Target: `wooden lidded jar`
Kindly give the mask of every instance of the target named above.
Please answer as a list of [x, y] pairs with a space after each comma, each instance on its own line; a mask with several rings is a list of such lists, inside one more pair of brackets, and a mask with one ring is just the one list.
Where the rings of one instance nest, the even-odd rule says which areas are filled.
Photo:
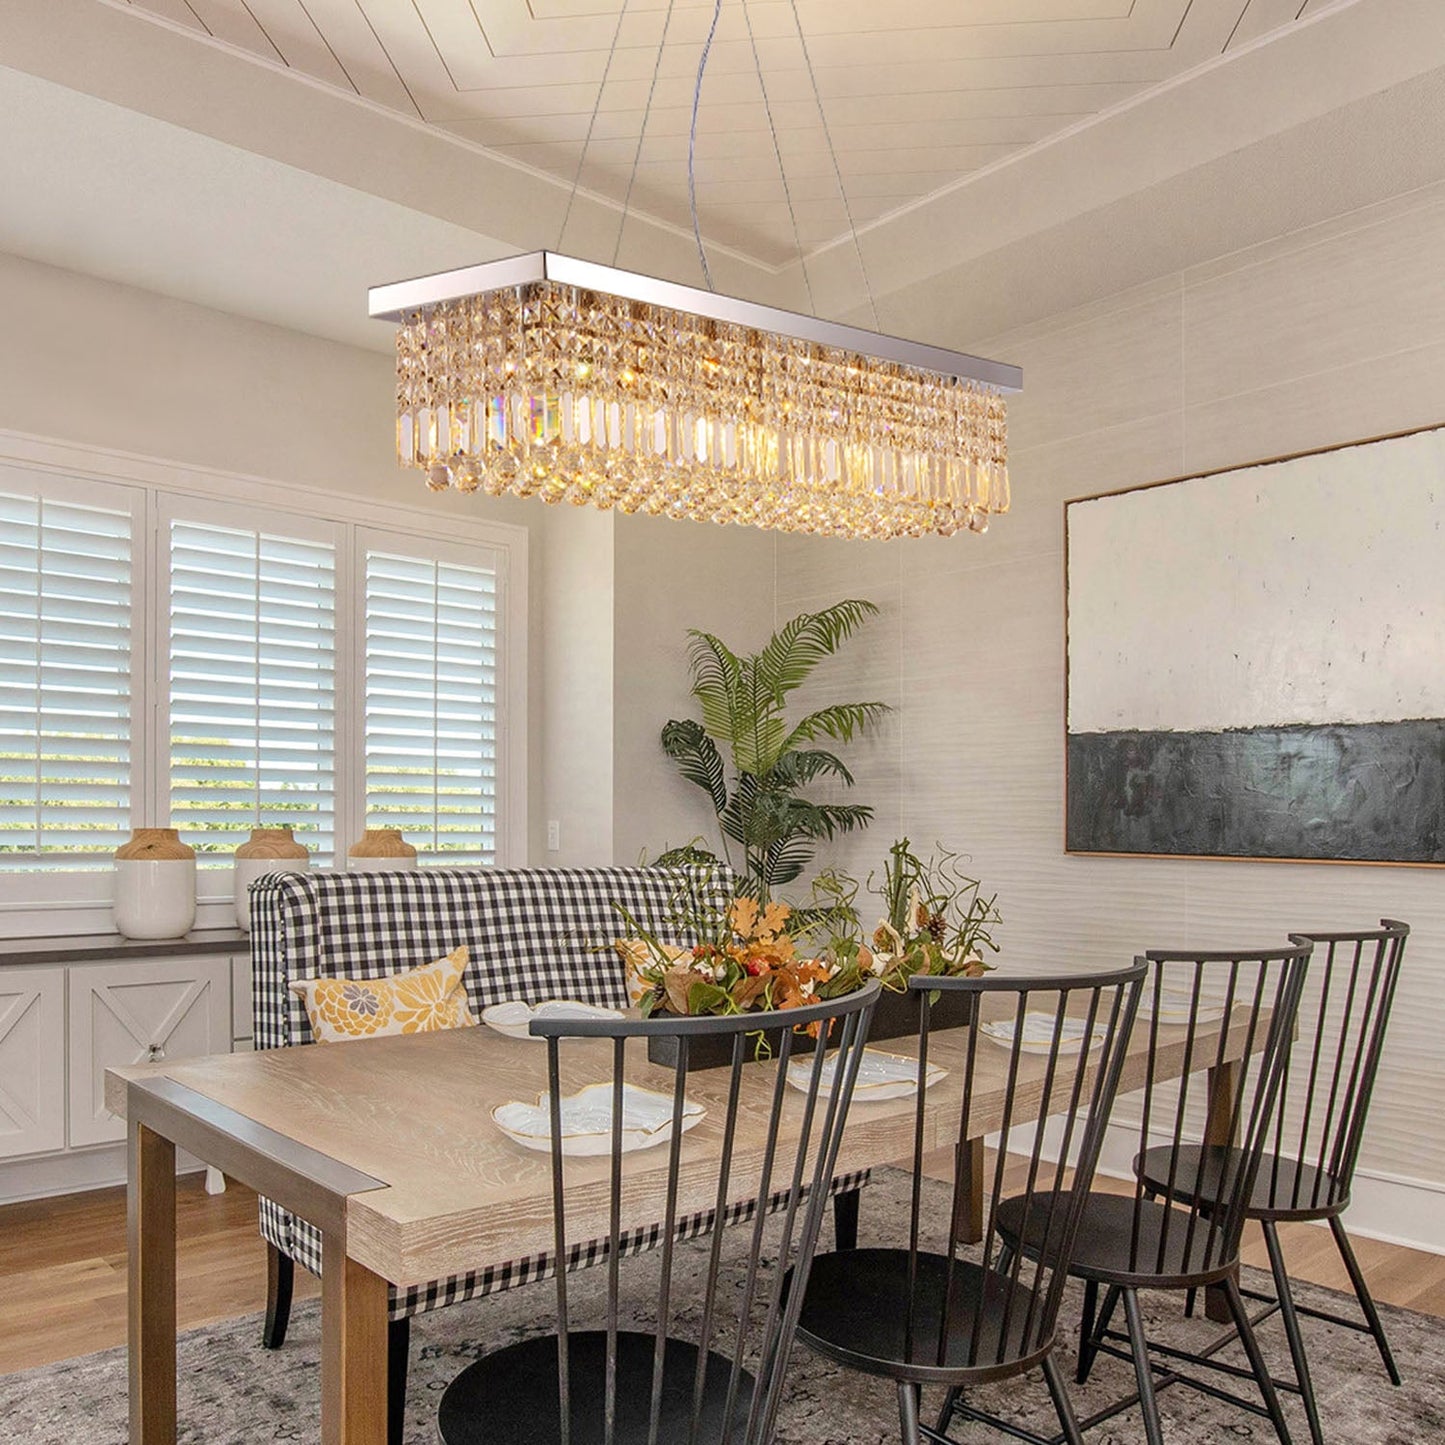
[[349, 850], [347, 864], [348, 871], [389, 871], [415, 869], [418, 865], [417, 850], [402, 837], [398, 829], [392, 827], [366, 828], [361, 839]]
[[257, 879], [272, 873], [304, 872], [310, 868], [309, 850], [294, 838], [292, 826], [253, 827], [249, 840], [236, 848], [233, 875], [234, 902], [237, 926], [244, 931], [250, 932], [250, 887]]
[[115, 852], [114, 918], [117, 931], [131, 939], [168, 939], [181, 937], [193, 927], [196, 911], [196, 862], [194, 849], [180, 840], [176, 828], [141, 828], [133, 831], [131, 839]]

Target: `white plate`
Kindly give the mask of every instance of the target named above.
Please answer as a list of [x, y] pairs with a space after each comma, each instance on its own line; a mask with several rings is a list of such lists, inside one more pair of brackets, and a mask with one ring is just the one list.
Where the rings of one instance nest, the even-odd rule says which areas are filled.
[[[908, 1096], [917, 1092], [918, 1060], [871, 1049], [865, 1049], [859, 1063], [853, 1097], [856, 1102], [869, 1102]], [[787, 1073], [788, 1084], [805, 1092], [811, 1087], [813, 1058], [805, 1055], [790, 1062]], [[837, 1053], [825, 1059], [820, 1075], [820, 1094], [825, 1097], [831, 1094], [836, 1073]], [[930, 1062], [927, 1072], [925, 1087], [931, 1087], [947, 1075], [947, 1071]]]
[[[599, 1082], [561, 1099], [562, 1154], [579, 1157], [605, 1155], [611, 1153], [612, 1102], [613, 1084]], [[622, 1153], [652, 1147], [671, 1139], [673, 1097], [627, 1084], [623, 1086]], [[501, 1131], [522, 1147], [549, 1153], [551, 1136], [550, 1096], [544, 1092], [533, 1104], [510, 1101], [494, 1108], [491, 1116]], [[682, 1113], [682, 1132], [687, 1132], [705, 1116], [705, 1108], [685, 1098]]]
[[[1141, 995], [1137, 1017], [1146, 1021], [1156, 1015], [1161, 1025], [1187, 1025], [1190, 1019], [1193, 996], [1190, 989], [1164, 987], [1160, 990], [1157, 1011], [1155, 1007], [1155, 995], [1152, 985], [1146, 985]], [[1196, 1021], [1200, 1025], [1220, 1020], [1224, 1014], [1223, 1005], [1201, 996]]]
[[[1033, 1011], [1025, 1013], [1019, 1047], [1021, 1052], [1047, 1055], [1054, 1051], [1055, 1017], [1052, 1013]], [[1066, 1017], [1059, 1026], [1058, 1053], [1071, 1055], [1079, 1053], [1085, 1042], [1085, 1021]], [[1015, 1020], [1010, 1019], [979, 1024], [980, 1033], [1002, 1046], [1011, 1048], [1014, 1042]], [[1100, 1046], [1107, 1036], [1107, 1029], [1103, 1024], [1095, 1023], [1089, 1049]]]
[[521, 1001], [510, 1001], [488, 1007], [482, 1011], [482, 1022], [508, 1037], [520, 1039], [534, 1039], [529, 1030], [529, 1023], [534, 1018], [567, 1018], [622, 1017], [620, 1010], [573, 1000], [548, 1000], [533, 1006]]

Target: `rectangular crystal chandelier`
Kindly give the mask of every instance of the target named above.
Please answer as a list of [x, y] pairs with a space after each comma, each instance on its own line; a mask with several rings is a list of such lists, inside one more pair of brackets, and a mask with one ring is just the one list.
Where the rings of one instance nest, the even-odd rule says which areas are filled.
[[370, 315], [398, 323], [398, 460], [424, 472], [430, 488], [528, 496], [641, 513], [852, 538], [887, 538], [986, 530], [990, 516], [1009, 509], [1004, 393], [1022, 389], [1020, 369], [543, 251], [371, 289]]

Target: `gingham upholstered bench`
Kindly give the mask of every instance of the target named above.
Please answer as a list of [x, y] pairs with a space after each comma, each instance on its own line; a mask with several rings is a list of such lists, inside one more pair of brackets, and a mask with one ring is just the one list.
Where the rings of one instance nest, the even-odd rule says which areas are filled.
[[[726, 903], [735, 882], [727, 870], [620, 868], [520, 870], [465, 868], [410, 871], [271, 875], [252, 886], [252, 945], [255, 1048], [262, 1049], [310, 1043], [313, 1038], [303, 1002], [287, 987], [292, 980], [321, 975], [385, 977], [467, 946], [471, 954], [465, 981], [473, 1016], [497, 1001], [567, 997], [622, 1008], [627, 1002], [622, 963], [612, 951], [597, 949], [620, 933], [616, 902], [662, 934], [683, 943], [694, 941], [667, 925], [682, 903], [689, 913]], [[467, 1274], [391, 1291], [389, 1434], [393, 1445], [401, 1445], [410, 1319], [416, 1314], [553, 1276], [555, 1262], [546, 1253], [493, 1263]], [[259, 1228], [268, 1245], [268, 1299], [263, 1344], [276, 1349], [285, 1341], [295, 1263], [321, 1274], [321, 1238], [314, 1226], [262, 1198]], [[832, 1181], [839, 1247], [850, 1247], [856, 1240], [858, 1191], [869, 1179], [866, 1171]], [[569, 1250], [567, 1269], [582, 1269], [606, 1259], [606, 1240], [579, 1243]], [[625, 1254], [638, 1254], [661, 1242], [659, 1224], [627, 1233], [622, 1245]], [[709, 1233], [715, 1221], [711, 1210], [678, 1221], [679, 1238]], [[754, 1217], [757, 1200], [731, 1207], [725, 1225]], [[770, 1211], [787, 1201], [783, 1193], [768, 1200]]]

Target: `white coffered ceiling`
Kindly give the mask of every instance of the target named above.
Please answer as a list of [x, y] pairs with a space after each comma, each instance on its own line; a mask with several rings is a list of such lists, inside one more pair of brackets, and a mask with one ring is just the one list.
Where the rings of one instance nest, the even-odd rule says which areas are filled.
[[[696, 164], [699, 213], [707, 239], [773, 268], [920, 201], [1219, 61], [1284, 35], [1353, 0], [746, 0], [724, 0], [702, 97]], [[676, 225], [687, 225], [687, 137], [694, 75], [713, 10], [710, 0], [104, 0], [144, 25], [163, 25], [385, 109], [543, 173], [620, 203]]]

